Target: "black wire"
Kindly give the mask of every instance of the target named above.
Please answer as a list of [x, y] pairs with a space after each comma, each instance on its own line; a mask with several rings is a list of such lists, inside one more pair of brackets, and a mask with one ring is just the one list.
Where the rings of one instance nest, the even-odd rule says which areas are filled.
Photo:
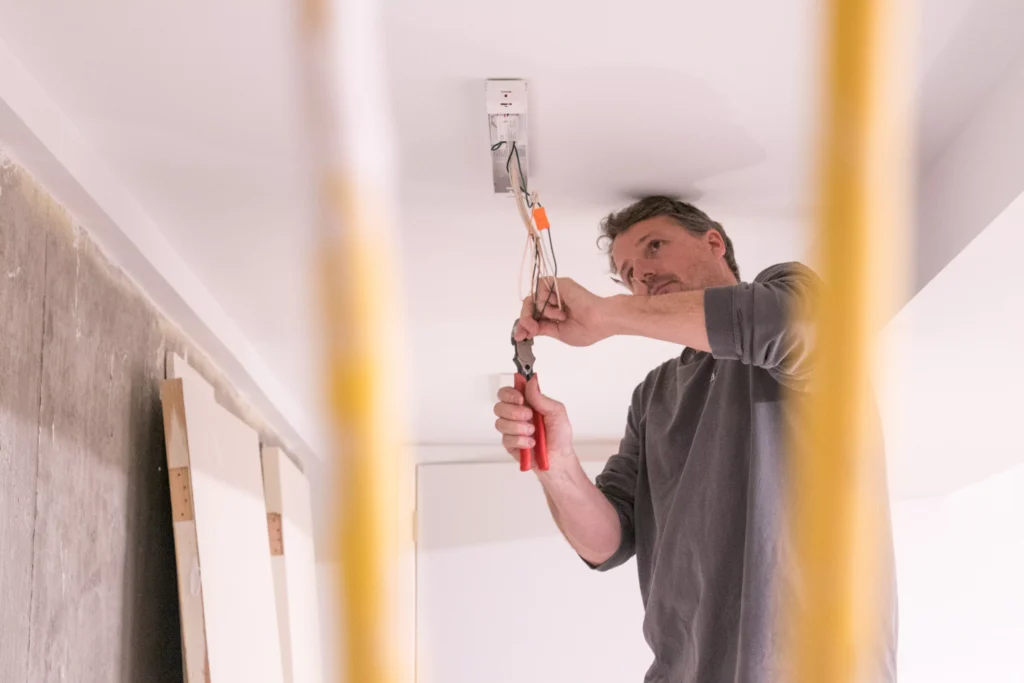
[[[540, 282], [539, 273], [539, 262], [542, 257], [542, 252], [537, 245], [535, 251], [534, 280], [534, 299], [533, 306], [536, 319], [540, 319], [556, 295], [553, 282], [542, 306], [538, 307], [536, 293]], [[550, 233], [550, 228], [548, 228], [548, 239], [551, 249], [553, 264], [553, 273], [551, 277], [554, 280], [558, 275], [557, 259], [554, 252], [553, 243]]]
[[522, 169], [520, 157], [516, 142], [513, 141], [510, 154], [506, 164], [506, 170], [510, 177], [510, 167], [513, 154], [516, 160], [518, 175], [520, 182], [520, 188], [529, 209], [533, 207], [527, 188], [525, 175]]
[[550, 227], [545, 230], [548, 234], [548, 240], [553, 262], [554, 273], [557, 277], [558, 268], [558, 264], [553, 243], [553, 240], [550, 233]]
[[[510, 147], [510, 151], [506, 161], [506, 171], [511, 183], [511, 163], [513, 158], [515, 158], [520, 182], [519, 186], [528, 207], [533, 208], [532, 200], [530, 200], [525, 175], [522, 168], [520, 155], [518, 150], [517, 143], [513, 141]], [[491, 146], [491, 151], [496, 151], [508, 143], [505, 141], [499, 141]]]
[[543, 317], [547, 307], [551, 304], [554, 296], [554, 290], [553, 288], [549, 290], [548, 295], [545, 300], [542, 306], [538, 308], [535, 301], [534, 306], [534, 310], [536, 311], [535, 318], [539, 320]]
[[[549, 246], [552, 257], [552, 261], [553, 271], [552, 278], [557, 278], [558, 274], [558, 266], [552, 238], [550, 233], [551, 227], [544, 230], [547, 234]], [[536, 297], [534, 303], [534, 309], [538, 318], [542, 316], [548, 306], [552, 303], [552, 299], [555, 295], [554, 286], [548, 291], [548, 295], [539, 310], [536, 304]], [[537, 247], [535, 251], [538, 261], [541, 256], [541, 250]], [[539, 285], [539, 276], [537, 282]], [[534, 290], [536, 293], [536, 284]]]
[[553, 287], [549, 290], [546, 298], [542, 305], [538, 305], [538, 292], [540, 281], [540, 261], [543, 257], [539, 244], [535, 243], [535, 255], [533, 279], [533, 302], [534, 318], [538, 320], [542, 318], [553, 296]]

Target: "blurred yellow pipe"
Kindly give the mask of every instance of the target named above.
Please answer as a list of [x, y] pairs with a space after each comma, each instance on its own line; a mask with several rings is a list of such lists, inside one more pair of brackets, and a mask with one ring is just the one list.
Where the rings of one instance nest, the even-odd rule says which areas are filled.
[[338, 469], [335, 482], [336, 530], [341, 561], [343, 630], [347, 642], [344, 648], [345, 680], [351, 683], [395, 683], [399, 680], [400, 656], [397, 644], [396, 576], [398, 557], [399, 422], [395, 410], [397, 402], [389, 393], [396, 380], [388, 369], [395, 359], [385, 357], [386, 343], [379, 342], [395, 332], [386, 312], [396, 309], [378, 289], [383, 271], [377, 236], [370, 242], [371, 227], [381, 228], [379, 216], [361, 214], [353, 199], [353, 183], [338, 177], [327, 188], [329, 204], [340, 219], [338, 240], [326, 240], [321, 254], [327, 335], [329, 398], [336, 432]]
[[343, 56], [337, 13], [340, 3], [336, 0], [303, 0], [299, 7], [300, 73], [306, 92], [309, 151], [314, 161], [319, 203], [320, 234], [318, 271], [324, 338], [324, 362], [335, 449], [334, 514], [335, 552], [340, 555], [339, 610], [344, 641], [338, 649], [344, 681], [351, 683], [397, 683], [405, 672], [398, 643], [397, 577], [399, 553], [398, 501], [402, 423], [397, 395], [399, 358], [395, 267], [387, 216], [387, 201], [381, 179], [361, 166], [351, 149], [359, 131], [352, 130], [353, 122], [340, 120], [339, 102], [354, 95], [341, 86], [338, 59]]
[[874, 428], [869, 377], [873, 371], [873, 341], [883, 317], [892, 310], [890, 298], [898, 291], [895, 265], [903, 255], [908, 213], [908, 82], [903, 0], [832, 0], [825, 49], [827, 84], [817, 245], [825, 285], [818, 306], [818, 372], [812, 400], [802, 404], [798, 431], [792, 434], [791, 522], [801, 575], [801, 594], [790, 601], [791, 642], [787, 643], [798, 683], [849, 683], [869, 680], [877, 655], [887, 599], [883, 556], [888, 520], [883, 461], [871, 438]]

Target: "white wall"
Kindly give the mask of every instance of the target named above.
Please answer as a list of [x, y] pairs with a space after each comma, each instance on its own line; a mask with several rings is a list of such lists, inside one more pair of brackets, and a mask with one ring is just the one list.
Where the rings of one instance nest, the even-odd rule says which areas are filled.
[[[589, 571], [569, 549], [551, 522], [538, 485], [532, 476], [521, 476], [512, 463], [453, 463], [420, 467], [420, 537], [418, 577], [419, 683], [465, 683], [515, 681], [582, 681], [603, 682], [640, 681], [651, 656], [641, 634], [642, 610], [634, 563], [603, 575]], [[900, 597], [900, 683], [1010, 683], [1024, 681], [1024, 666], [1018, 654], [1024, 631], [1024, 466], [1019, 466], [950, 495], [893, 502], [893, 518]], [[589, 464], [591, 474], [600, 470], [600, 462]]]
[[1017, 683], [1024, 681], [1024, 664], [1020, 649], [1024, 642], [1024, 516], [1024, 466], [1019, 466], [948, 496], [898, 502], [893, 510], [900, 600], [900, 639], [899, 662], [901, 683]]
[[[419, 476], [419, 536], [417, 582], [418, 682], [423, 683], [509, 683], [616, 682], [642, 680], [651, 658], [641, 631], [643, 612], [634, 562], [607, 573], [592, 572], [568, 547], [552, 521], [535, 475], [519, 473], [518, 466], [507, 457], [504, 462], [421, 465]], [[602, 469], [600, 461], [585, 465], [591, 477]]]
[[1019, 436], [1024, 379], [1024, 288], [1020, 283], [1020, 256], [1024, 251], [1024, 195], [1019, 196], [891, 321], [882, 335], [882, 352], [876, 380], [885, 432], [891, 490], [896, 498], [923, 497], [950, 493], [1024, 461], [1024, 444]]

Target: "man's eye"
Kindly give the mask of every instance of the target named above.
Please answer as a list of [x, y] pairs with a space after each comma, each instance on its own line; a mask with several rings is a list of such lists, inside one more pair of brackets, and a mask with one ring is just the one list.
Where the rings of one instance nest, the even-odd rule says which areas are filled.
[[649, 244], [649, 250], [652, 254], [658, 251], [658, 250], [662, 244], [662, 240], [652, 240]]
[[633, 276], [633, 270], [631, 267], [627, 272], [625, 276], [625, 282], [628, 284], [632, 282]]

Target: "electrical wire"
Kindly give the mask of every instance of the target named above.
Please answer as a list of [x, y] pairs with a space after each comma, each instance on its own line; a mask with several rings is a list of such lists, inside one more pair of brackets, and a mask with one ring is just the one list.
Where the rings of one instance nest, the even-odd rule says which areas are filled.
[[[526, 198], [527, 208], [533, 208], [533, 203], [530, 198], [526, 185], [526, 178], [523, 172], [518, 147], [516, 141], [513, 141], [510, 146], [510, 152], [507, 158], [505, 167], [510, 179], [512, 178], [511, 163], [513, 158], [515, 159], [519, 181], [518, 185], [520, 191]], [[496, 151], [508, 143], [505, 141], [499, 141], [491, 146], [491, 151]]]
[[[506, 163], [506, 167], [520, 217], [527, 231], [528, 237], [520, 272], [522, 275], [527, 253], [531, 253], [531, 280], [530, 295], [533, 305], [533, 317], [539, 320], [553, 302], [561, 309], [562, 304], [557, 277], [558, 273], [557, 260], [549, 226], [542, 231], [537, 229], [531, 210], [535, 206], [543, 209], [535, 193], [530, 194], [522, 168], [521, 160], [516, 142], [512, 141]], [[551, 283], [544, 301], [540, 303], [539, 292], [541, 283], [546, 281]], [[491, 146], [492, 151], [496, 151], [506, 144], [503, 140]], [[546, 245], [539, 232], [548, 232]], [[520, 291], [522, 291], [522, 283], [520, 278]]]

